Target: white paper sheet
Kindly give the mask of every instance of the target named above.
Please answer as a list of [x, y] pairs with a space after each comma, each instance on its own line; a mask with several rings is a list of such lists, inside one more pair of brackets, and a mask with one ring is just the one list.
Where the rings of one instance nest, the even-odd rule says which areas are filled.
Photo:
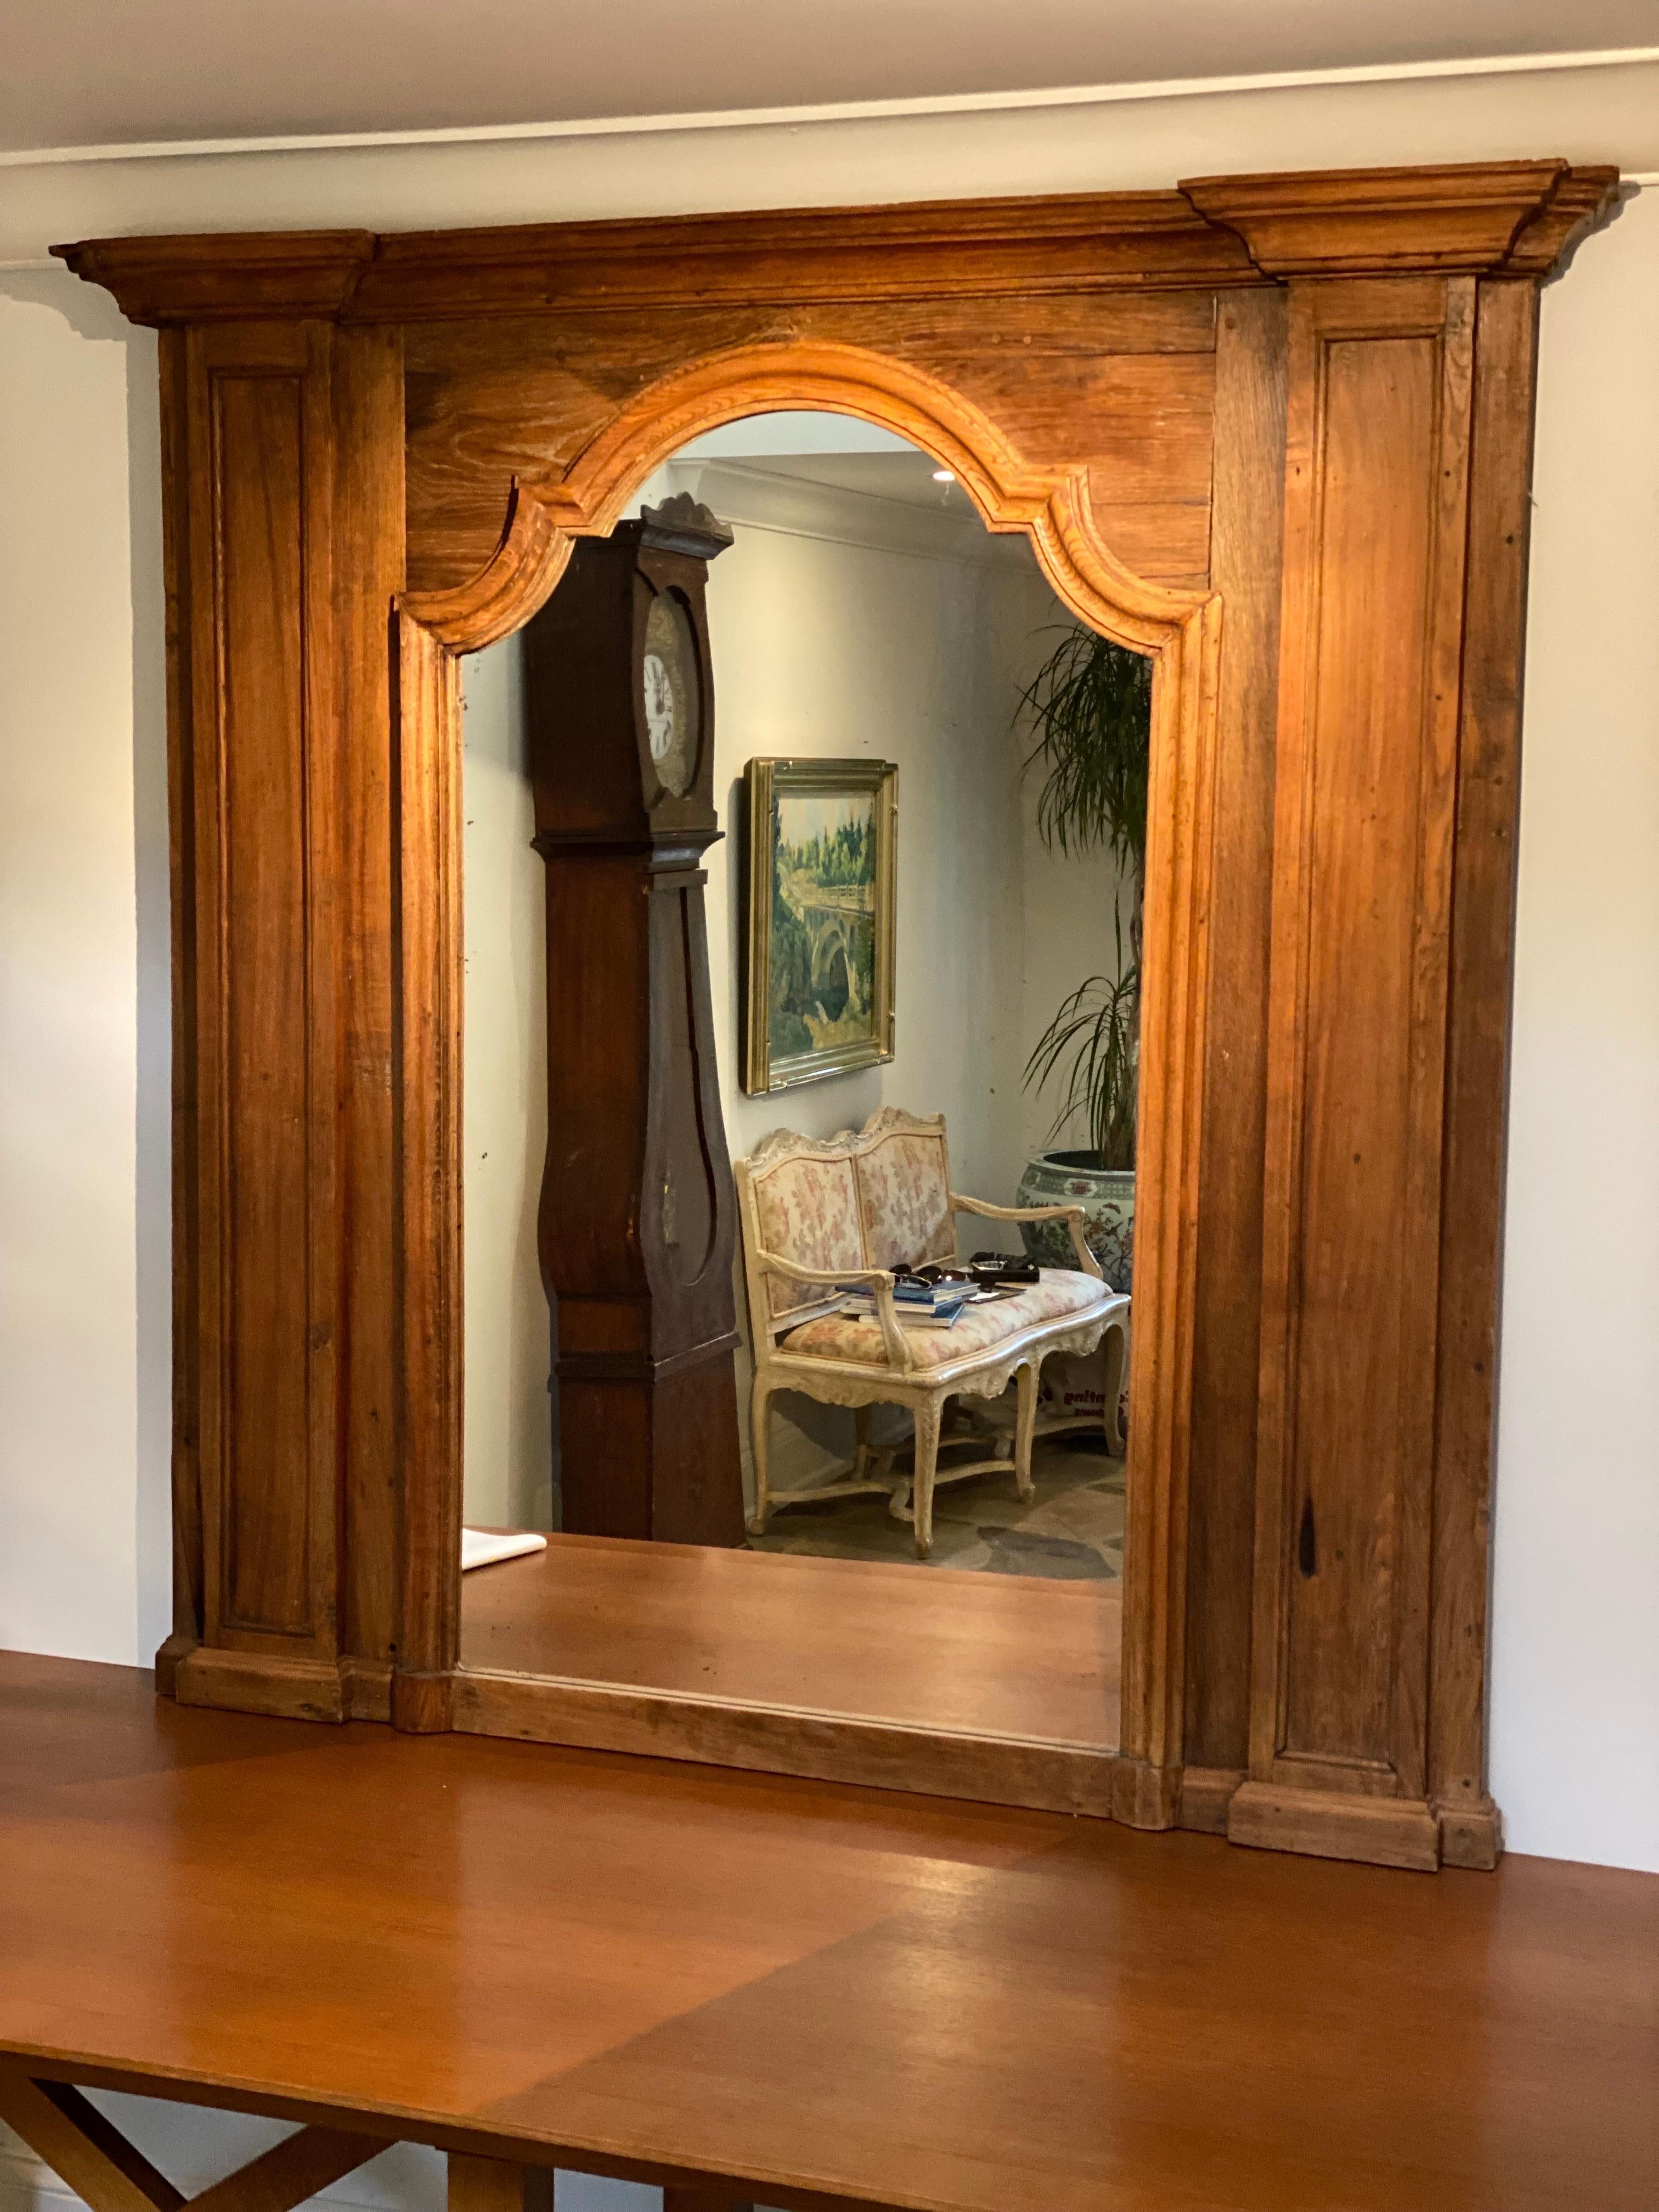
[[460, 1560], [463, 1571], [546, 1550], [546, 1536], [529, 1532], [495, 1533], [463, 1528]]

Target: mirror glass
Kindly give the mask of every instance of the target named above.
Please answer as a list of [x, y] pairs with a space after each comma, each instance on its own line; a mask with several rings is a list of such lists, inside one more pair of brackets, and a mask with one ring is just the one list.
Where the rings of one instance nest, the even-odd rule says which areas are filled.
[[[605, 1684], [688, 1698], [1104, 1753], [1116, 1743], [1149, 665], [1082, 629], [1046, 584], [1024, 533], [990, 533], [949, 470], [889, 432], [842, 416], [786, 412], [747, 419], [694, 440], [641, 488], [619, 537], [678, 501], [708, 510], [732, 538], [708, 560], [702, 606], [666, 552], [616, 662], [525, 633], [465, 662], [465, 1524], [462, 1664], [475, 1674]], [[642, 792], [698, 808], [697, 748], [670, 729], [689, 640], [657, 635], [705, 622], [714, 697], [678, 701], [713, 731], [706, 872], [707, 1036], [698, 1039], [696, 919], [682, 933], [690, 983], [637, 1065], [664, 1067], [670, 1128], [641, 1153], [634, 1218], [659, 1254], [679, 1249], [698, 1146], [720, 1142], [711, 1183], [737, 1226], [731, 1270], [738, 1347], [716, 1361], [729, 1407], [678, 1415], [660, 1376], [653, 1481], [742, 1488], [718, 1542], [608, 1534], [570, 1379], [598, 1307], [559, 1303], [564, 1224], [542, 1206], [549, 1146], [567, 1148], [587, 1032], [573, 1026], [570, 963], [594, 960], [536, 846], [538, 746], [638, 747]], [[964, 1197], [993, 1209], [1080, 1208], [1027, 1222], [958, 1208]], [[606, 1019], [631, 1038], [635, 995], [618, 990]], [[662, 784], [645, 773], [671, 754], [692, 764]], [[996, 1372], [1017, 1338], [1028, 1381]], [[917, 1461], [933, 1460], [930, 1514]], [[693, 1096], [706, 1073], [718, 1117]]]

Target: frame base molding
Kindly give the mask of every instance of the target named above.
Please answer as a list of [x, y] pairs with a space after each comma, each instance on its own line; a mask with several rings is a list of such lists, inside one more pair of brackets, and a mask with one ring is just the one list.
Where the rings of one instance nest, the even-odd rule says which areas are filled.
[[1228, 1814], [1231, 1801], [1245, 1778], [1242, 1769], [1188, 1766], [1182, 1771], [1176, 1825], [1188, 1831], [1224, 1838], [1227, 1833]]
[[1440, 1825], [1428, 1804], [1420, 1801], [1338, 1795], [1245, 1781], [1232, 1796], [1227, 1810], [1227, 1840], [1237, 1844], [1431, 1872], [1437, 1871], [1441, 1863]]
[[[597, 1682], [463, 1669], [454, 1677], [453, 1726], [456, 1731], [721, 1766], [1105, 1819], [1123, 1817], [1117, 1808], [1118, 1776], [1139, 1765], [1104, 1747], [1030, 1741], [674, 1692], [623, 1688]], [[1142, 1820], [1135, 1826], [1168, 1826], [1171, 1822]]]
[[1146, 1831], [1164, 1831], [1177, 1825], [1177, 1814], [1181, 1796], [1182, 1771], [1179, 1765], [1158, 1766], [1142, 1758], [1126, 1756], [1116, 1760], [1113, 1778], [1111, 1816], [1122, 1825]]
[[1494, 1870], [1505, 1849], [1502, 1813], [1489, 1797], [1475, 1804], [1437, 1807], [1442, 1865], [1485, 1873]]
[[198, 1645], [176, 1662], [173, 1694], [183, 1705], [281, 1717], [338, 1723], [349, 1717], [346, 1671], [338, 1662], [284, 1657], [263, 1652], [221, 1650]]

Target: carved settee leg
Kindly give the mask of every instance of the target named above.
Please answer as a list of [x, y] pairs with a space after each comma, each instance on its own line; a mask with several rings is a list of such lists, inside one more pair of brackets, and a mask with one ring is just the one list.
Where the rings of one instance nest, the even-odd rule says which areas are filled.
[[1036, 1415], [1038, 1387], [1038, 1364], [1035, 1361], [1026, 1361], [1017, 1370], [1017, 1405], [1014, 1452], [1016, 1489], [1020, 1499], [1029, 1499], [1034, 1495], [1034, 1480], [1031, 1464]]
[[917, 1405], [915, 1414], [915, 1459], [913, 1501], [915, 1549], [918, 1559], [927, 1559], [932, 1550], [934, 1483], [943, 1407], [939, 1399], [929, 1398]]

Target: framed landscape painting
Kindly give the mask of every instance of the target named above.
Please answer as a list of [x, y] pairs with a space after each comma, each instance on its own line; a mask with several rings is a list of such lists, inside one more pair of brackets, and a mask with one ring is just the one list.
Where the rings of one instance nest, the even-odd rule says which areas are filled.
[[747, 763], [748, 912], [743, 1088], [751, 1095], [776, 1091], [889, 1060], [893, 1055], [896, 795], [896, 765], [863, 760], [752, 759]]

